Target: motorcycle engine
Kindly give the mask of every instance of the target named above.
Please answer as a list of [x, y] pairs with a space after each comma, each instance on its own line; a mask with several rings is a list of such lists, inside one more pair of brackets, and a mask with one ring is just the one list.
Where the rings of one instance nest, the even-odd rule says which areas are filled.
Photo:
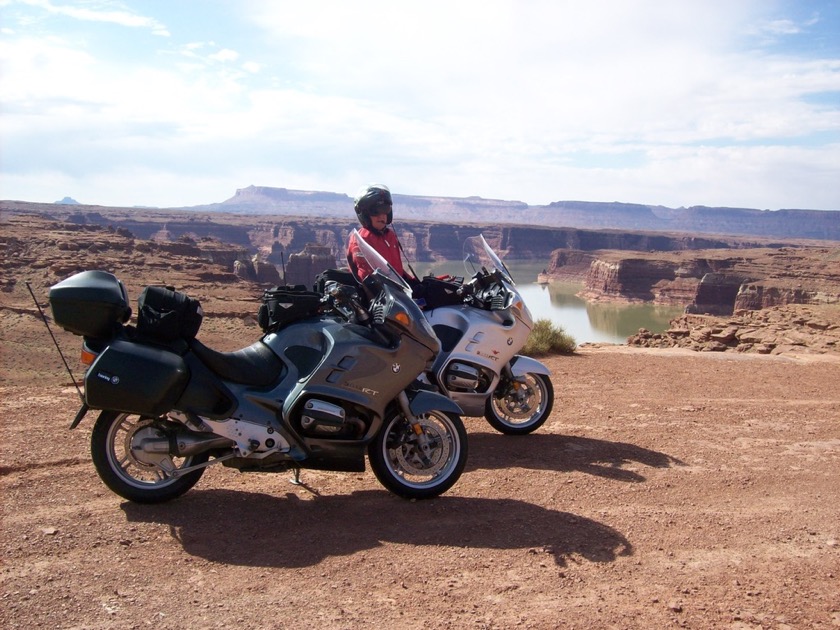
[[478, 392], [485, 391], [488, 385], [488, 379], [479, 368], [465, 363], [457, 362], [453, 362], [447, 368], [444, 374], [444, 382], [446, 389], [452, 392]]
[[363, 420], [357, 417], [349, 416], [343, 407], [323, 400], [315, 399], [306, 400], [303, 411], [300, 417], [300, 427], [303, 434], [312, 437], [332, 437], [342, 439], [357, 439], [363, 436], [367, 428]]

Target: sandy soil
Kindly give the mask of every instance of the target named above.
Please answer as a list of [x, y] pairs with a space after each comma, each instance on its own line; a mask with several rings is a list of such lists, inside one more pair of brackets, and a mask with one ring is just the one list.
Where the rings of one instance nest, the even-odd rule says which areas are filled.
[[[303, 471], [304, 487], [289, 484], [289, 475], [245, 474], [219, 467], [209, 469], [197, 486], [181, 499], [157, 507], [127, 504], [99, 482], [88, 454], [91, 419], [68, 431], [79, 400], [44, 329], [28, 311], [0, 309], [2, 344], [0, 474], [3, 513], [0, 624], [5, 628], [489, 628], [840, 628], [840, 360], [839, 356], [769, 356], [628, 348], [622, 346], [584, 347], [574, 356], [548, 358], [556, 393], [554, 413], [539, 433], [517, 438], [498, 435], [481, 419], [468, 419], [470, 457], [465, 474], [449, 493], [432, 501], [410, 502], [396, 498], [379, 486], [371, 472], [356, 474]], [[245, 345], [258, 336], [255, 328], [233, 318], [207, 318], [199, 338], [216, 347]], [[57, 336], [75, 368], [80, 339], [61, 332]]]

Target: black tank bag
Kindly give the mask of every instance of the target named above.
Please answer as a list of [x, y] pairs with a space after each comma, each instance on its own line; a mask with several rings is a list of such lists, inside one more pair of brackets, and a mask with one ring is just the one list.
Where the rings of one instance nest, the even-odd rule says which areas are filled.
[[203, 321], [203, 313], [199, 300], [191, 298], [183, 293], [175, 291], [174, 287], [148, 286], [143, 291], [138, 300], [139, 309], [137, 327], [138, 334], [146, 338], [162, 342], [170, 342], [179, 339], [194, 339]]
[[275, 332], [289, 323], [318, 314], [321, 306], [321, 294], [310, 291], [303, 285], [285, 285], [272, 288], [265, 291], [262, 298], [263, 302], [258, 313], [258, 323], [264, 332]]

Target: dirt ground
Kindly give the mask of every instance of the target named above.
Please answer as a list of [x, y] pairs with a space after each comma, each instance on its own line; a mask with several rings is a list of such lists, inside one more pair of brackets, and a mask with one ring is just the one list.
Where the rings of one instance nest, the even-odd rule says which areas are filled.
[[[212, 466], [195, 488], [179, 500], [156, 506], [131, 505], [110, 492], [97, 478], [87, 450], [93, 418], [68, 431], [79, 400], [41, 323], [26, 309], [0, 308], [2, 343], [0, 473], [3, 517], [0, 622], [3, 628], [462, 628], [840, 628], [840, 355], [773, 356], [602, 346], [582, 347], [576, 355], [548, 358], [557, 399], [550, 420], [535, 435], [510, 438], [494, 432], [482, 418], [466, 418], [470, 454], [465, 474], [449, 492], [436, 500], [409, 502], [387, 493], [369, 471], [363, 474], [303, 471], [304, 486], [291, 485], [288, 474], [247, 474]], [[235, 318], [207, 318], [198, 338], [223, 350], [252, 342], [258, 331]], [[76, 372], [79, 338], [59, 332], [57, 336]]]

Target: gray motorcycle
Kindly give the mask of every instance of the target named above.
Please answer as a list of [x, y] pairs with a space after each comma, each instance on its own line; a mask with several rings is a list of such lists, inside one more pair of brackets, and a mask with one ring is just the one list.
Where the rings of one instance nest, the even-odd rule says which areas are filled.
[[[309, 469], [363, 472], [366, 456], [378, 480], [390, 491], [409, 500], [436, 497], [453, 486], [465, 468], [467, 440], [458, 405], [416, 379], [429, 368], [440, 350], [440, 343], [402, 280], [375, 273], [362, 285], [367, 297], [332, 283], [323, 294], [274, 294], [265, 314], [267, 333], [252, 345], [233, 352], [218, 352], [195, 339], [203, 315], [197, 301], [170, 289], [149, 286], [141, 296], [136, 327], [128, 324], [131, 312], [123, 283], [106, 271], [83, 271], [51, 287], [49, 298], [56, 324], [83, 337], [82, 361], [87, 363], [82, 406], [70, 428], [75, 428], [90, 408], [101, 410], [92, 432], [90, 453], [99, 476], [112, 491], [130, 501], [153, 504], [176, 498], [195, 486], [208, 466], [217, 463], [243, 471], [279, 472]], [[354, 312], [354, 324], [335, 316], [335, 312]]]

